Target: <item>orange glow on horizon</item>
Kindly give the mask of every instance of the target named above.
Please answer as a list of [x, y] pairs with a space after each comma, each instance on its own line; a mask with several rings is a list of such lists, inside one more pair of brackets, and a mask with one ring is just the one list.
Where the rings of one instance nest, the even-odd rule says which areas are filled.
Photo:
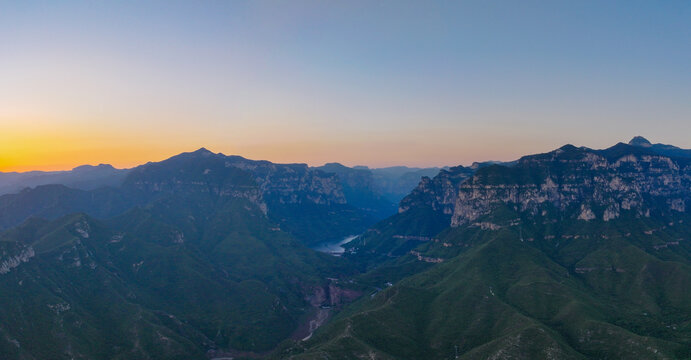
[[51, 171], [69, 170], [81, 165], [110, 164], [117, 168], [130, 168], [152, 161], [160, 161], [180, 153], [193, 151], [201, 147], [228, 155], [238, 155], [255, 160], [267, 160], [278, 163], [306, 163], [312, 166], [319, 166], [329, 162], [339, 162], [347, 166], [364, 165], [372, 167], [382, 167], [403, 165], [417, 167], [468, 165], [474, 161], [499, 160], [515, 160], [510, 153], [507, 158], [506, 149], [494, 149], [467, 143], [462, 146], [454, 144], [433, 147], [414, 141], [393, 141], [367, 142], [362, 139], [325, 141], [274, 141], [270, 139], [260, 142], [230, 146], [226, 143], [178, 143], [174, 141], [138, 141], [121, 135], [118, 139], [96, 134], [48, 134], [44, 133], [0, 138], [0, 172]]
[[[450, 128], [400, 128], [382, 130], [360, 129], [348, 131], [315, 126], [300, 127], [277, 123], [271, 126], [251, 125], [236, 130], [233, 126], [202, 127], [193, 121], [149, 122], [119, 124], [115, 126], [110, 123], [95, 121], [70, 122], [57, 120], [37, 121], [19, 121], [0, 116], [0, 172], [50, 171], [69, 170], [81, 165], [109, 164], [117, 168], [129, 168], [150, 162], [160, 161], [180, 153], [193, 151], [203, 146], [213, 152], [240, 156], [255, 160], [266, 160], [278, 163], [306, 163], [312, 166], [319, 166], [329, 162], [339, 162], [347, 166], [363, 165], [371, 167], [403, 166], [420, 167], [469, 165], [476, 161], [512, 161], [524, 155], [550, 151], [570, 142], [567, 133], [560, 137], [540, 137], [530, 134], [520, 134], [505, 128], [477, 129], [473, 132], [458, 131]], [[604, 142], [600, 144], [575, 144], [597, 148], [607, 147], [614, 144]]]
[[116, 141], [109, 136], [97, 133], [91, 134], [74, 132], [69, 134], [51, 129], [29, 133], [25, 131], [3, 132], [0, 136], [0, 172], [22, 172], [35, 170], [46, 171], [70, 170], [78, 166], [87, 164], [94, 165], [102, 163], [108, 163], [119, 168], [127, 168], [135, 166], [147, 161], [155, 161], [164, 159], [167, 155], [167, 151], [156, 145], [148, 145], [124, 141]]

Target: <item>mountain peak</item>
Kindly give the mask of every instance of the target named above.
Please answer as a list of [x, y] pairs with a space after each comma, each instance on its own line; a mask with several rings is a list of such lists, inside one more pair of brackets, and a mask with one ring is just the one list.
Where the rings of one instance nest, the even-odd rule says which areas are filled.
[[181, 155], [186, 154], [194, 158], [205, 157], [210, 157], [216, 155], [222, 155], [221, 153], [217, 154], [211, 151], [204, 147], [202, 147], [192, 152], [179, 154]]
[[628, 144], [634, 146], [647, 147], [651, 147], [652, 145], [647, 139], [641, 136], [636, 136], [630, 140]]
[[558, 149], [557, 150], [564, 152], [569, 152], [578, 151], [579, 149], [579, 148], [571, 144], [568, 144], [564, 145]]
[[212, 154], [214, 153], [204, 147], [202, 147], [192, 153], [195, 154]]

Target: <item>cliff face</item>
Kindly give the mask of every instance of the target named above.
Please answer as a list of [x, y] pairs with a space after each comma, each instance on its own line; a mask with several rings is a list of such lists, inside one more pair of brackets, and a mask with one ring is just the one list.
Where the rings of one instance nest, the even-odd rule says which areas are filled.
[[[395, 213], [397, 208], [397, 204], [403, 196], [392, 198], [383, 185], [388, 180], [392, 180], [393, 176], [381, 176], [379, 172], [387, 169], [371, 169], [364, 167], [359, 167], [351, 168], [338, 163], [328, 163], [322, 166], [311, 168], [327, 174], [333, 174], [337, 176], [343, 189], [344, 195], [348, 203], [363, 210], [371, 217], [378, 220], [383, 219]], [[405, 191], [406, 195], [419, 181], [419, 176], [412, 185]]]
[[133, 169], [121, 188], [128, 193], [141, 194], [141, 198], [153, 199], [173, 195], [177, 197], [202, 198], [214, 201], [238, 198], [250, 201], [282, 229], [287, 231], [309, 244], [335, 239], [362, 231], [374, 221], [365, 209], [348, 200], [344, 194], [343, 186], [337, 175], [310, 169], [306, 164], [276, 164], [266, 161], [255, 161], [236, 156], [226, 156], [202, 149], [191, 153], [184, 153], [158, 163], [150, 163]]
[[337, 175], [344, 187], [357, 188], [366, 191], [373, 192], [376, 185], [372, 171], [367, 168], [353, 168], [345, 166], [339, 163], [328, 163], [322, 166], [311, 168], [325, 173]]
[[618, 218], [623, 211], [629, 211], [640, 217], [686, 212], [691, 202], [691, 165], [687, 159], [668, 157], [623, 144], [608, 149], [597, 151], [568, 145], [549, 153], [524, 157], [511, 167], [495, 165], [479, 169], [476, 174], [464, 181], [459, 177], [452, 179], [446, 174], [441, 174], [433, 180], [425, 179], [412, 194], [401, 203], [400, 212], [404, 212], [415, 206], [430, 206], [451, 216], [451, 227], [469, 223], [490, 212], [498, 206], [504, 205], [519, 211], [535, 215], [549, 211], [556, 210], [567, 216], [588, 221], [598, 218], [606, 221]]
[[399, 213], [404, 213], [412, 208], [421, 206], [430, 208], [447, 215], [453, 215], [455, 201], [458, 196], [459, 185], [465, 180], [472, 176], [475, 170], [461, 166], [457, 166], [446, 170], [441, 170], [438, 175], [433, 178], [423, 177], [418, 186], [407, 196], [402, 200], [399, 206]]
[[311, 169], [337, 175], [343, 188], [343, 192], [348, 203], [367, 212], [372, 217], [377, 220], [381, 220], [395, 214], [402, 199], [414, 190], [424, 176], [433, 177], [439, 173], [440, 168], [413, 168], [402, 166], [379, 168], [369, 168], [364, 166], [348, 167], [338, 163], [328, 163], [322, 166]]
[[147, 193], [162, 193], [166, 192], [185, 193], [205, 193], [217, 196], [228, 196], [249, 199], [266, 211], [266, 201], [272, 201], [283, 204], [297, 204], [308, 203], [326, 205], [347, 203], [336, 175], [313, 171], [303, 164], [276, 164], [266, 161], [253, 161], [237, 156], [218, 155], [202, 149], [195, 152], [182, 154], [159, 163], [150, 163], [134, 169], [125, 181], [124, 187]]
[[44, 186], [25, 190], [18, 194], [0, 196], [0, 229], [16, 226], [32, 216], [54, 219], [71, 213], [82, 212], [98, 218], [108, 218], [121, 214], [129, 209], [165, 199], [177, 199], [176, 207], [187, 206], [184, 202], [211, 205], [217, 205], [236, 200], [248, 201], [248, 206], [257, 208], [280, 228], [290, 232], [306, 243], [330, 240], [360, 232], [377, 220], [364, 208], [346, 198], [343, 187], [337, 175], [310, 169], [304, 164], [276, 164], [266, 161], [254, 161], [240, 157], [212, 153], [204, 148], [194, 152], [183, 153], [160, 162], [150, 163], [131, 169], [119, 188], [109, 187], [86, 191], [77, 190], [57, 185]]
[[346, 199], [337, 175], [310, 170], [306, 164], [276, 164], [266, 161], [256, 161], [248, 160], [238, 156], [228, 156], [225, 162], [225, 166], [230, 166], [250, 172], [259, 186], [265, 197], [273, 199], [279, 203], [288, 204], [310, 203], [326, 205], [337, 204], [346, 204]]

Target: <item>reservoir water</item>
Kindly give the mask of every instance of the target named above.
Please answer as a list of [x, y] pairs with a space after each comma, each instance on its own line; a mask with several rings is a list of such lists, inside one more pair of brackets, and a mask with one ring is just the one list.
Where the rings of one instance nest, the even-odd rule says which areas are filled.
[[340, 240], [334, 241], [329, 241], [318, 244], [312, 248], [317, 251], [322, 252], [328, 253], [335, 256], [339, 256], [343, 254], [345, 250], [344, 245], [350, 242], [358, 237], [358, 235], [352, 235], [344, 238]]

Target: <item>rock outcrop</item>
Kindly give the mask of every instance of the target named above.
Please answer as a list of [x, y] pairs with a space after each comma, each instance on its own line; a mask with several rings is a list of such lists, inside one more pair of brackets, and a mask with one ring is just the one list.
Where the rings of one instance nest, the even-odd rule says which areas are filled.
[[13, 269], [28, 261], [35, 256], [35, 250], [31, 247], [26, 247], [20, 251], [15, 255], [5, 257], [7, 258], [0, 259], [0, 275], [9, 273]]

